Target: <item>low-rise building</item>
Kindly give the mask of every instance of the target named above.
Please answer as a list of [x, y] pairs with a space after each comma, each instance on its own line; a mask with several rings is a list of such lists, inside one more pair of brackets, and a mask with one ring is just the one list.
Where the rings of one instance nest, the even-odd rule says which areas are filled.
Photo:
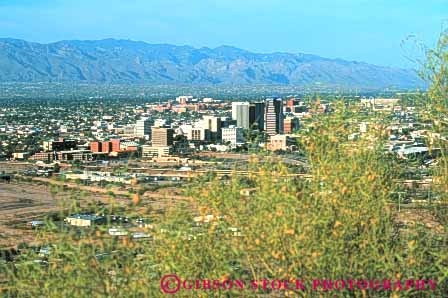
[[92, 152], [89, 150], [72, 150], [70, 151], [63, 151], [57, 152], [57, 160], [66, 161], [85, 161], [92, 160]]
[[67, 217], [66, 217], [64, 221], [70, 225], [74, 226], [83, 227], [89, 227], [95, 225], [104, 223], [106, 220], [104, 216], [100, 216], [93, 214], [75, 214]]
[[97, 153], [102, 152], [101, 145], [102, 147], [102, 143], [101, 143], [97, 141], [93, 142], [90, 142], [90, 149], [93, 153]]
[[270, 137], [269, 142], [267, 145], [267, 149], [272, 151], [276, 151], [283, 150], [283, 151], [290, 150], [295, 150], [296, 146], [296, 140], [290, 136], [288, 135], [283, 135], [279, 134]]
[[170, 146], [150, 146], [144, 145], [146, 146], [142, 146], [142, 157], [144, 158], [163, 157], [170, 156], [172, 153], [172, 147]]
[[224, 144], [229, 143], [234, 146], [244, 144], [245, 141], [243, 128], [239, 127], [230, 127], [228, 128], [223, 128], [222, 131], [222, 141]]
[[43, 161], [50, 162], [51, 162], [56, 159], [55, 156], [56, 155], [52, 152], [38, 152], [31, 156], [31, 160]]
[[134, 148], [138, 148], [139, 144], [138, 142], [132, 141], [124, 141], [120, 143], [120, 150], [124, 150], [123, 151], [127, 150], [131, 148], [134, 149]]
[[43, 147], [44, 151], [48, 152], [52, 151], [56, 151], [71, 150], [76, 148], [77, 144], [78, 143], [74, 140], [67, 140], [63, 138], [58, 139], [57, 141], [53, 140], [49, 141], [44, 141], [43, 143]]
[[28, 152], [15, 152], [17, 153], [13, 153], [13, 159], [16, 160], [23, 160], [27, 159], [30, 155], [30, 153]]

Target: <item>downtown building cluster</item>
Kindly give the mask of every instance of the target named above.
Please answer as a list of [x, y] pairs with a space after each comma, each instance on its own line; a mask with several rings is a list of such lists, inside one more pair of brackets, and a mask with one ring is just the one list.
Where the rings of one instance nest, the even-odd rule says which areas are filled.
[[167, 101], [163, 103], [150, 103], [134, 106], [126, 105], [105, 111], [103, 107], [95, 107], [99, 110], [90, 121], [84, 117], [84, 123], [76, 123], [82, 121], [84, 114], [76, 117], [69, 116], [77, 121], [71, 125], [62, 119], [49, 119], [49, 123], [61, 123], [55, 138], [46, 138], [34, 147], [39, 150], [27, 151], [23, 150], [14, 152], [14, 159], [27, 159], [46, 162], [107, 160], [115, 158], [158, 158], [174, 156], [187, 156], [196, 152], [211, 150], [212, 151], [247, 150], [249, 142], [256, 147], [271, 150], [291, 150], [293, 142], [290, 135], [299, 128], [299, 108], [306, 112], [307, 108], [300, 100], [293, 98], [286, 100], [271, 98], [254, 102], [243, 102], [221, 101], [210, 98], [197, 99], [191, 96], [180, 96], [174, 101]]

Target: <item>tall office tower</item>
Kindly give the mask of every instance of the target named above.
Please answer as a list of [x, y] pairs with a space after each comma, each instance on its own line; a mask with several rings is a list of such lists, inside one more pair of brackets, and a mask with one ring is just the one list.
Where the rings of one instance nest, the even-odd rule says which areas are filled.
[[237, 118], [237, 105], [241, 104], [241, 102], [232, 102], [232, 120], [236, 120]]
[[135, 135], [139, 137], [149, 137], [151, 134], [151, 128], [152, 122], [149, 118], [145, 118], [140, 120], [139, 119], [136, 123], [135, 128]]
[[264, 112], [265, 106], [263, 102], [257, 102], [255, 103], [251, 103], [249, 109], [249, 117], [250, 127], [255, 128], [261, 131], [264, 130]]
[[173, 140], [174, 130], [171, 128], [164, 128], [152, 127], [152, 145], [153, 147], [160, 146], [165, 146], [165, 147], [174, 145], [173, 144]]
[[221, 139], [221, 130], [222, 126], [221, 119], [220, 117], [212, 116], [203, 116], [203, 123], [202, 127], [206, 130], [209, 130], [212, 141], [220, 141]]
[[250, 104], [247, 102], [235, 102], [233, 103], [232, 104], [232, 118], [237, 121], [237, 126], [240, 127], [247, 129], [250, 128], [249, 110]]
[[276, 99], [267, 99], [265, 106], [265, 129], [266, 133], [270, 136], [283, 133], [284, 124], [283, 113], [283, 106], [281, 97]]

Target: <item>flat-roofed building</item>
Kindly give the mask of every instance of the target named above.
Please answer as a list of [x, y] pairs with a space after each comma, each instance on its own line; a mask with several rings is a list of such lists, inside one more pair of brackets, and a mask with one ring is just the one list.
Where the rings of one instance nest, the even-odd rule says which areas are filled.
[[140, 145], [136, 142], [132, 141], [122, 141], [124, 142], [120, 142], [120, 150], [117, 151], [126, 150], [128, 150], [130, 148], [138, 148], [139, 146]]
[[150, 146], [144, 145], [146, 146], [142, 146], [142, 157], [145, 158], [162, 157], [166, 157], [171, 155], [173, 150], [171, 146]]
[[249, 107], [249, 123], [251, 128], [253, 129], [257, 129], [261, 131], [265, 130], [264, 129], [264, 114], [265, 104], [262, 102], [254, 102], [256, 103], [251, 103]]
[[93, 214], [76, 214], [66, 217], [64, 221], [68, 223], [69, 225], [81, 227], [89, 227], [97, 224], [101, 224], [105, 222], [106, 221], [104, 216], [100, 216]]
[[57, 160], [66, 161], [87, 161], [92, 160], [92, 152], [89, 150], [72, 150], [70, 151], [63, 151], [57, 152]]
[[120, 139], [113, 139], [110, 141], [111, 145], [111, 151], [114, 152], [119, 152], [121, 149], [121, 144], [120, 146], [121, 142]]
[[173, 144], [173, 139], [174, 131], [172, 128], [168, 128], [152, 127], [152, 137], [151, 142], [152, 140], [152, 146], [172, 146]]
[[267, 99], [265, 106], [265, 128], [266, 134], [270, 136], [283, 133], [284, 124], [283, 113], [283, 106], [281, 97], [276, 99]]
[[73, 140], [69, 140], [62, 138], [58, 140], [44, 141], [43, 144], [43, 149], [48, 152], [68, 150], [75, 149], [77, 146], [77, 141]]
[[282, 135], [278, 134], [280, 135], [275, 135], [270, 137], [269, 139], [269, 143], [267, 145], [267, 149], [273, 151], [277, 151], [281, 150], [285, 151], [288, 150], [292, 150], [296, 148], [296, 143], [297, 145], [296, 139], [288, 135]]
[[233, 102], [232, 105], [232, 119], [237, 121], [237, 126], [242, 128], [249, 129], [250, 127], [250, 112], [249, 114], [250, 107], [250, 103], [248, 102]]
[[195, 127], [192, 125], [183, 125], [179, 128], [181, 128], [182, 134], [186, 136], [188, 141], [206, 141], [210, 140], [210, 131], [201, 127]]
[[222, 141], [224, 144], [229, 143], [234, 146], [237, 145], [244, 144], [245, 141], [243, 132], [243, 128], [239, 127], [230, 127], [228, 128], [223, 128], [222, 131]]
[[101, 152], [101, 143], [97, 141], [93, 142], [90, 142], [90, 150], [95, 153], [97, 153]]
[[111, 146], [110, 142], [106, 141], [102, 142], [101, 143], [101, 151], [99, 152], [106, 153], [110, 153], [111, 151]]
[[221, 119], [220, 117], [205, 115], [207, 116], [203, 116], [203, 120], [202, 128], [209, 131], [210, 133], [210, 139], [213, 141], [220, 141], [221, 139], [221, 130], [222, 126]]
[[16, 152], [14, 153], [13, 154], [13, 159], [16, 160], [23, 160], [27, 159], [30, 155], [30, 153], [28, 152]]
[[284, 133], [287, 134], [291, 133], [295, 131], [299, 128], [299, 119], [295, 117], [286, 117], [284, 121]]
[[141, 138], [149, 138], [151, 134], [151, 127], [153, 123], [152, 122], [149, 118], [145, 118], [137, 121], [135, 127], [135, 135]]
[[31, 156], [31, 160], [35, 160], [44, 161], [50, 162], [56, 159], [55, 156], [56, 155], [52, 152], [38, 152]]

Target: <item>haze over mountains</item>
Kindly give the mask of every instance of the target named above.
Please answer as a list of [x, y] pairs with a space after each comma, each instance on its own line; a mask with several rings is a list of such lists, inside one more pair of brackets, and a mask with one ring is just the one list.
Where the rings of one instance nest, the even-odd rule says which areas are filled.
[[421, 87], [425, 85], [413, 70], [394, 68], [338, 59], [330, 59], [308, 54], [274, 53], [267, 54], [255, 53], [228, 46], [222, 46], [214, 49], [164, 44], [150, 44], [143, 42], [109, 39], [93, 41], [63, 41], [47, 44], [43, 44], [8, 38], [0, 40], [0, 82], [68, 82], [113, 83], [172, 84], [217, 85], [283, 84], [303, 86], [315, 84], [353, 88], [383, 89], [391, 87], [404, 89]]

